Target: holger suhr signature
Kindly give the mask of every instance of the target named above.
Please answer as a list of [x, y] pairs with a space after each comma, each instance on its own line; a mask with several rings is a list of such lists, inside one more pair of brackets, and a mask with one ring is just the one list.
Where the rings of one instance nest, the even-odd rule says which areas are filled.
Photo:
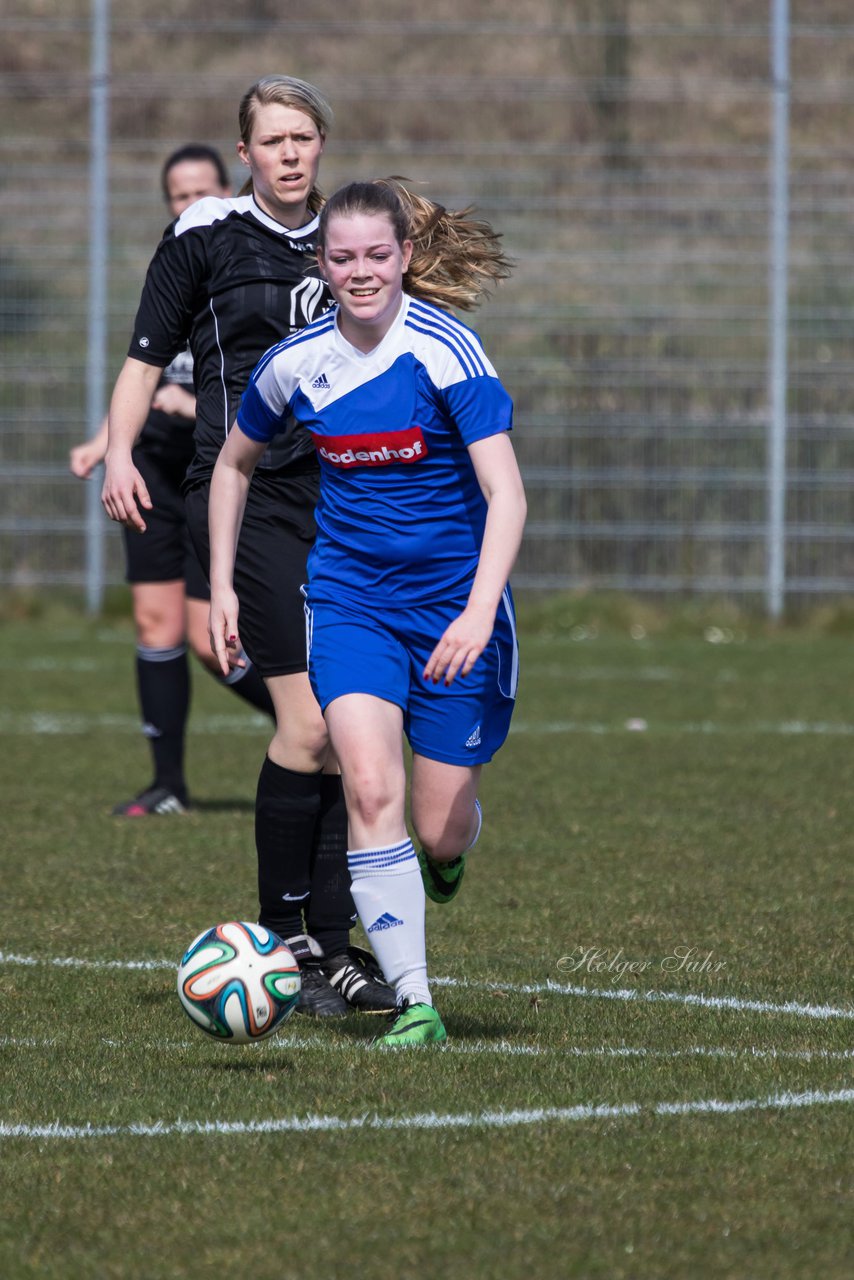
[[561, 957], [557, 962], [557, 967], [562, 973], [608, 975], [618, 979], [630, 974], [655, 973], [704, 975], [721, 973], [726, 967], [728, 961], [714, 957], [714, 951], [686, 945], [675, 946], [664, 956], [657, 959], [632, 959], [626, 956], [624, 948], [579, 945], [570, 953]]

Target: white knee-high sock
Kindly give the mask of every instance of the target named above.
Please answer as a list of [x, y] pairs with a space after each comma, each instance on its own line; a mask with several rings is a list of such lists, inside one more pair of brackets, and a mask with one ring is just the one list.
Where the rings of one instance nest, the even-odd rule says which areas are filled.
[[394, 986], [398, 1003], [402, 1004], [405, 999], [432, 1004], [427, 978], [425, 927], [425, 895], [417, 858], [411, 841], [407, 839], [393, 846], [348, 851], [348, 861], [352, 882], [352, 894], [360, 919], [387, 981]]

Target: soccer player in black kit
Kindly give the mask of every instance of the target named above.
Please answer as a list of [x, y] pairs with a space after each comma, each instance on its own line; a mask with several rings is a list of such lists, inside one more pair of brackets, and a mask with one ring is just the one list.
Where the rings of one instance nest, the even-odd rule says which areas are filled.
[[[208, 631], [210, 590], [188, 532], [182, 485], [194, 453], [193, 434], [195, 411], [192, 358], [186, 348], [164, 369], [133, 459], [155, 501], [145, 537], [124, 527], [126, 578], [131, 588], [136, 636], [136, 683], [144, 733], [150, 750], [153, 774], [150, 784], [112, 809], [115, 816], [134, 817], [184, 813], [189, 803], [184, 767], [185, 738], [190, 706], [191, 682], [188, 646], [211, 674], [256, 708], [274, 717], [274, 708], [265, 684], [253, 666], [235, 667], [225, 681], [211, 652]], [[161, 167], [162, 194], [173, 219], [205, 195], [229, 196], [229, 175], [220, 152], [204, 144], [190, 143], [173, 152]], [[96, 434], [70, 450], [70, 470], [80, 478], [88, 478], [105, 457], [108, 441], [108, 422], [106, 418]]]
[[[166, 233], [149, 268], [128, 354], [112, 395], [103, 503], [111, 518], [143, 532], [152, 500], [132, 457], [132, 446], [145, 420], [161, 371], [188, 342], [193, 356], [196, 393], [195, 456], [187, 472], [185, 495], [189, 527], [205, 568], [209, 566], [207, 514], [210, 476], [256, 362], [270, 346], [299, 330], [330, 306], [331, 298], [314, 262], [317, 215], [323, 201], [316, 183], [320, 159], [332, 118], [329, 105], [313, 85], [287, 76], [268, 76], [254, 84], [240, 102], [238, 155], [250, 172], [245, 195], [226, 199], [207, 198], [192, 206]], [[355, 919], [346, 860], [347, 818], [340, 778], [329, 752], [325, 725], [308, 680], [302, 587], [306, 580], [306, 559], [315, 535], [314, 510], [319, 491], [318, 466], [310, 439], [269, 449], [251, 485], [236, 556], [234, 581], [240, 604], [241, 633], [249, 656], [265, 680], [276, 710], [276, 730], [259, 776], [256, 810], [260, 922], [287, 941], [302, 969], [301, 1010], [323, 1017], [354, 1009], [374, 1013], [390, 1011], [395, 998], [366, 954], [349, 946], [349, 930]]]

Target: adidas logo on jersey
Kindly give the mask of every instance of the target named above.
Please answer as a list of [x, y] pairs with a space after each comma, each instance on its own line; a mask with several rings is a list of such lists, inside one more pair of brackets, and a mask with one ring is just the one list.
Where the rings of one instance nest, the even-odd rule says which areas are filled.
[[482, 741], [481, 736], [481, 727], [479, 723], [474, 729], [466, 740], [465, 745], [468, 748], [475, 748], [481, 745]]
[[311, 384], [312, 389], [330, 389], [330, 384], [325, 373], [321, 373]]
[[389, 929], [403, 924], [403, 921], [386, 912], [375, 921], [367, 930], [368, 934]]

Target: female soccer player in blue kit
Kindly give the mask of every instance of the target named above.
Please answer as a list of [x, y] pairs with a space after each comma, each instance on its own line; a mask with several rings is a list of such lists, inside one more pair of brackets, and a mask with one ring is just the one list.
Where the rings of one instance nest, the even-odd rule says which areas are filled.
[[[310, 677], [340, 763], [349, 814], [349, 864], [358, 914], [398, 1002], [390, 1025], [376, 1043], [382, 1047], [442, 1042], [447, 1036], [428, 989], [424, 924], [425, 890], [438, 902], [452, 898], [463, 875], [464, 855], [480, 834], [480, 810], [476, 799], [480, 771], [507, 736], [516, 690], [518, 659], [509, 575], [520, 544], [527, 505], [509, 434], [513, 406], [475, 334], [430, 300], [451, 258], [483, 277], [452, 218], [439, 209], [416, 256], [408, 213], [393, 180], [345, 186], [325, 204], [318, 232], [318, 260], [338, 307], [268, 351], [256, 367], [216, 466], [211, 489], [211, 637], [224, 672], [239, 641], [237, 599], [232, 587], [234, 552], [252, 470], [275, 435], [310, 433], [322, 467], [317, 541], [310, 555], [306, 606]], [[418, 856], [406, 830], [403, 731], [412, 745], [411, 820], [422, 849]]]

